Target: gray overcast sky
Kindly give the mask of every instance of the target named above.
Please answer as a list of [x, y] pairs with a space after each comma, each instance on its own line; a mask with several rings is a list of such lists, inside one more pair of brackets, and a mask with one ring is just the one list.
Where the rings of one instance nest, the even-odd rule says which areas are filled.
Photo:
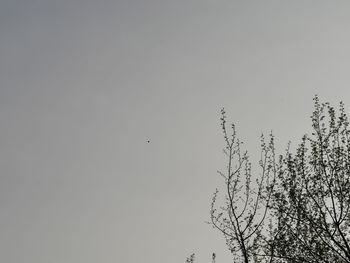
[[283, 151], [289, 139], [295, 142], [310, 128], [309, 117], [312, 111], [312, 98], [317, 92], [321, 99], [336, 103], [343, 99], [350, 111], [350, 21], [348, 1], [315, 1], [151, 0], [7, 0], [0, 0], [0, 210], [0, 263], [108, 263], [117, 262], [174, 263], [183, 262], [190, 253], [197, 252], [198, 262], [210, 262], [211, 252], [217, 252], [217, 262], [231, 262], [223, 238], [203, 222], [209, 219], [209, 206], [212, 193], [222, 180], [215, 171], [226, 166], [222, 152], [223, 142], [219, 125], [220, 109], [225, 106], [230, 121], [235, 122], [240, 136], [256, 163], [259, 150], [259, 135], [274, 130], [279, 149]]

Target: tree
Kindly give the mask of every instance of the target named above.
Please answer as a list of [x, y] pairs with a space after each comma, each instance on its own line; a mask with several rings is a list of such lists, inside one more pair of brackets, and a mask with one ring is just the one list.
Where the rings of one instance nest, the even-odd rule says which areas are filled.
[[339, 108], [339, 116], [337, 116], [334, 108], [328, 103], [320, 103], [317, 95], [314, 99], [314, 111], [311, 117], [313, 132], [311, 136], [305, 134], [294, 155], [288, 149], [283, 162], [284, 166], [283, 172], [279, 173], [277, 187], [274, 188], [273, 200], [274, 216], [279, 225], [275, 240], [279, 245], [276, 249], [279, 256], [288, 258], [287, 262], [350, 262], [350, 245], [349, 241], [350, 227], [350, 138], [349, 124], [342, 101]]
[[[218, 172], [224, 180], [225, 190], [223, 196], [216, 190], [212, 199], [210, 212], [211, 218], [211, 225], [222, 233], [229, 249], [232, 253], [235, 262], [254, 263], [350, 263], [350, 135], [349, 122], [342, 102], [340, 102], [338, 113], [328, 102], [321, 103], [316, 95], [314, 101], [314, 110], [311, 117], [312, 125], [312, 135], [304, 135], [294, 153], [290, 148], [290, 143], [285, 153], [276, 157], [274, 141], [274, 136], [270, 134], [267, 143], [263, 135], [261, 139], [261, 158], [259, 162], [260, 171], [259, 175], [253, 175], [248, 153], [241, 150], [242, 142], [237, 138], [235, 126], [231, 124], [231, 135], [227, 130], [225, 110], [222, 110], [221, 124], [225, 145], [224, 152], [227, 158], [227, 166], [225, 172]], [[185, 262], [194, 263], [194, 254]], [[216, 255], [213, 254], [213, 263]], [[222, 205], [217, 204], [222, 201]]]
[[[247, 152], [241, 150], [242, 143], [237, 139], [235, 125], [231, 126], [233, 132], [229, 135], [227, 131], [225, 111], [222, 110], [221, 124], [225, 142], [224, 152], [227, 157], [227, 168], [225, 172], [218, 172], [224, 179], [225, 190], [223, 205], [218, 206], [219, 194], [217, 189], [213, 197], [210, 210], [212, 226], [220, 231], [224, 237], [227, 245], [236, 261], [245, 263], [256, 262], [284, 263], [319, 262], [350, 263], [350, 135], [349, 124], [342, 101], [340, 104], [338, 117], [334, 108], [328, 103], [320, 103], [316, 95], [314, 101], [314, 111], [311, 117], [313, 132], [310, 136], [304, 135], [294, 154], [288, 146], [286, 153], [277, 158], [275, 153], [274, 138], [271, 133], [267, 143], [262, 135], [261, 144], [260, 174], [254, 177]], [[255, 184], [251, 182], [255, 178]]]
[[261, 137], [261, 159], [259, 163], [261, 173], [253, 184], [252, 181], [252, 171], [248, 153], [241, 150], [242, 142], [237, 138], [236, 133], [235, 126], [231, 124], [231, 134], [228, 134], [226, 122], [226, 117], [224, 109], [221, 112], [221, 125], [225, 142], [225, 146], [224, 153], [227, 158], [227, 168], [225, 172], [218, 172], [224, 180], [225, 187], [224, 202], [223, 206], [217, 206], [217, 202], [219, 191], [216, 189], [212, 199], [210, 214], [211, 214], [211, 224], [223, 234], [227, 245], [235, 260], [240, 260], [245, 263], [252, 262], [272, 262], [273, 256], [273, 248], [275, 244], [270, 242], [268, 236], [272, 234], [272, 226], [270, 221], [267, 225], [267, 219], [271, 217], [269, 207], [271, 202], [273, 191], [273, 187], [283, 160], [277, 161], [275, 155], [274, 138], [271, 133], [268, 143], [265, 142], [264, 136]]

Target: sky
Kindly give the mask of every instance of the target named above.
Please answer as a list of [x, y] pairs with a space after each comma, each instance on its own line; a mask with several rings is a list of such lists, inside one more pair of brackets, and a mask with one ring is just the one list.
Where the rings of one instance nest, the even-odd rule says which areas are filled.
[[186, 257], [195, 252], [198, 262], [210, 262], [212, 252], [217, 253], [217, 263], [232, 262], [222, 236], [208, 225], [211, 196], [216, 188], [223, 189], [223, 183], [216, 170], [225, 169], [226, 159], [222, 152], [224, 143], [220, 127], [220, 109], [225, 106], [229, 122], [235, 123], [238, 135], [249, 152], [253, 165], [258, 163], [260, 134], [272, 131], [276, 137], [277, 150], [283, 151], [290, 139], [295, 146], [309, 129], [314, 96], [337, 105], [342, 99], [348, 112], [350, 108], [350, 21], [348, 1], [310, 1], [158, 0], [0, 0], [0, 263], [110, 263], [115, 262], [172, 263], [185, 262]]

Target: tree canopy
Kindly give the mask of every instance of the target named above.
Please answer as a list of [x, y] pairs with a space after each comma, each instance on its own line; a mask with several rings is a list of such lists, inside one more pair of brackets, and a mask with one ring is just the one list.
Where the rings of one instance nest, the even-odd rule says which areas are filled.
[[[314, 110], [311, 116], [312, 133], [303, 136], [296, 150], [292, 151], [288, 145], [285, 153], [277, 155], [275, 148], [274, 135], [270, 134], [267, 139], [262, 135], [260, 149], [261, 157], [258, 163], [260, 172], [252, 172], [252, 165], [247, 151], [242, 150], [242, 142], [237, 138], [235, 126], [227, 127], [225, 110], [221, 110], [221, 125], [225, 144], [224, 153], [227, 159], [227, 168], [223, 171], [218, 172], [223, 179], [224, 191], [216, 190], [212, 199], [210, 211], [211, 225], [222, 234], [235, 262], [253, 263], [319, 263], [350, 263], [350, 134], [349, 123], [342, 101], [337, 110], [327, 102], [321, 103], [316, 95], [314, 101]], [[194, 254], [187, 261], [194, 262]]]

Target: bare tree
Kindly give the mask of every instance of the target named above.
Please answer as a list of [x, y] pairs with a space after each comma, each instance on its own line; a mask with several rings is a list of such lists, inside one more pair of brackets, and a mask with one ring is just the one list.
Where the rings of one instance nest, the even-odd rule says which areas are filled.
[[225, 172], [218, 172], [224, 180], [225, 189], [224, 200], [224, 205], [217, 206], [220, 191], [216, 190], [213, 196], [210, 210], [212, 226], [220, 231], [223, 235], [226, 241], [227, 246], [233, 255], [234, 260], [245, 263], [252, 262], [272, 262], [274, 255], [274, 249], [275, 243], [271, 242], [270, 236], [273, 235], [273, 229], [272, 222], [267, 222], [270, 215], [270, 210], [269, 208], [273, 192], [273, 186], [278, 173], [281, 169], [282, 159], [278, 161], [275, 156], [274, 138], [271, 133], [267, 144], [263, 136], [261, 138], [261, 159], [259, 163], [260, 169], [260, 174], [255, 177], [255, 183], [252, 182], [252, 169], [247, 152], [241, 150], [242, 142], [237, 138], [236, 133], [235, 126], [231, 124], [231, 134], [228, 134], [226, 123], [226, 117], [224, 109], [222, 111], [221, 123], [225, 144], [224, 152], [227, 158], [227, 166]]

